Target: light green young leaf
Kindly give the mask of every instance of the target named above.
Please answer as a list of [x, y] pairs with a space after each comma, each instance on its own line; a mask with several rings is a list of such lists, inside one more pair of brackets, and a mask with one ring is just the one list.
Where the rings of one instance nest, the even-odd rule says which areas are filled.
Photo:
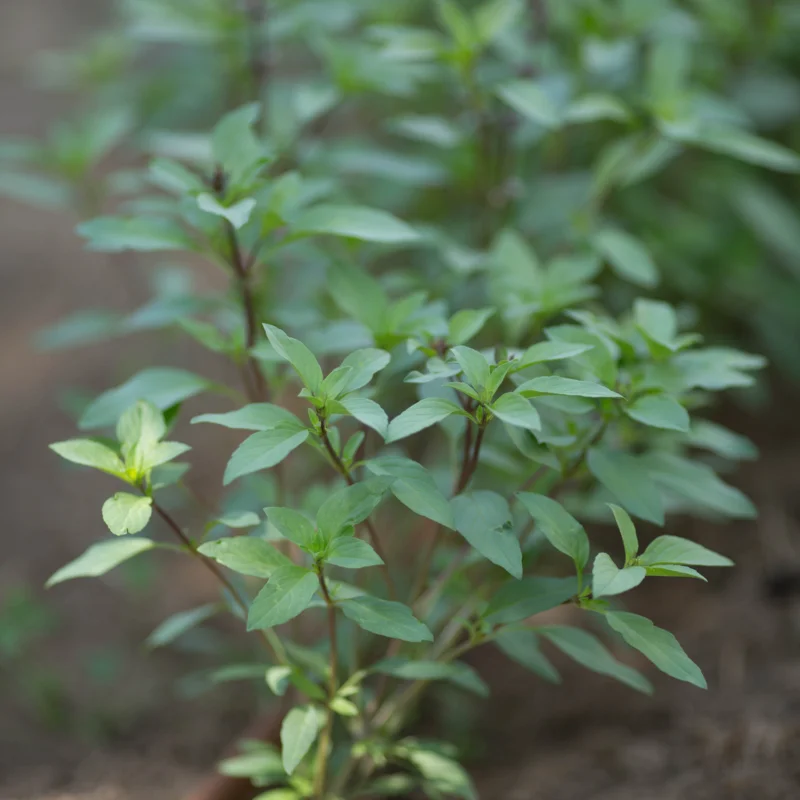
[[531, 629], [512, 630], [503, 630], [495, 638], [495, 642], [499, 649], [509, 658], [543, 679], [555, 684], [561, 683], [561, 677], [556, 669], [541, 651], [537, 636]]
[[267, 669], [265, 673], [265, 681], [272, 692], [277, 696], [283, 696], [290, 683], [290, 677], [293, 671], [292, 666], [276, 665]]
[[707, 688], [707, 684], [699, 668], [687, 655], [673, 634], [656, 626], [647, 618], [628, 612], [615, 611], [605, 613], [605, 618], [612, 629], [618, 632], [631, 647], [638, 650], [663, 672], [679, 680], [685, 681], [702, 688]]
[[345, 615], [364, 630], [385, 637], [412, 642], [433, 641], [433, 635], [428, 627], [414, 617], [410, 609], [401, 603], [381, 599], [365, 595], [344, 600], [338, 603]]
[[[286, 775], [280, 755], [272, 745], [260, 744], [257, 748], [249, 749], [244, 753], [224, 759], [217, 767], [220, 774], [236, 778], [246, 778], [257, 780], [261, 786], [261, 781], [270, 783], [285, 781]], [[253, 742], [248, 742], [249, 746]]]
[[149, 172], [151, 181], [164, 190], [179, 194], [184, 194], [204, 191], [205, 185], [200, 177], [179, 162], [165, 158], [156, 158], [149, 164]]
[[147, 447], [151, 446], [161, 439], [167, 433], [167, 427], [164, 416], [158, 408], [150, 402], [145, 400], [140, 400], [129, 407], [120, 415], [116, 428], [117, 439], [124, 446], [131, 447], [145, 441]]
[[642, 298], [638, 298], [634, 304], [634, 319], [637, 327], [650, 345], [656, 344], [654, 351], [658, 355], [658, 347], [667, 352], [674, 352], [677, 348], [676, 338], [678, 331], [678, 321], [674, 309], [667, 303]]
[[583, 380], [579, 380], [553, 375], [537, 377], [527, 381], [517, 388], [517, 392], [524, 396], [551, 395], [571, 396], [591, 398], [619, 398], [623, 396], [601, 384]]
[[149, 368], [140, 372], [121, 385], [102, 394], [87, 407], [80, 419], [79, 424], [80, 429], [93, 429], [115, 424], [121, 414], [139, 400], [146, 400], [162, 411], [173, 406], [210, 388], [210, 383], [205, 379], [193, 373], [184, 370], [171, 368]]
[[556, 549], [573, 559], [580, 570], [585, 566], [589, 557], [589, 541], [583, 526], [556, 501], [543, 495], [532, 493], [519, 493], [517, 496], [534, 520], [541, 531]]
[[290, 221], [290, 227], [294, 235], [328, 234], [372, 242], [392, 244], [403, 244], [417, 241], [419, 237], [418, 233], [408, 225], [387, 212], [366, 207], [338, 205], [318, 205], [300, 213]]
[[389, 364], [391, 357], [389, 353], [383, 350], [371, 348], [357, 350], [349, 354], [342, 362], [341, 367], [351, 369], [342, 391], [346, 393], [360, 389], [367, 385], [378, 372], [382, 370]]
[[456, 529], [481, 555], [504, 569], [517, 579], [522, 578], [522, 555], [519, 541], [513, 532], [510, 509], [506, 500], [498, 493], [487, 491], [477, 491], [456, 496], [451, 502]]
[[688, 412], [675, 398], [665, 395], [650, 394], [639, 398], [624, 409], [626, 414], [633, 419], [641, 423], [655, 428], [685, 432], [689, 431], [690, 419]]
[[621, 594], [639, 585], [646, 578], [646, 570], [640, 566], [632, 566], [619, 569], [607, 553], [599, 553], [595, 558], [592, 573], [592, 593], [593, 597], [611, 596]]
[[104, 502], [102, 509], [102, 515], [105, 522], [111, 532], [116, 535], [122, 535], [138, 533], [148, 524], [152, 514], [152, 498], [140, 496], [120, 491]]
[[203, 211], [225, 219], [237, 230], [243, 227], [249, 220], [256, 205], [256, 200], [252, 198], [245, 198], [230, 206], [226, 206], [221, 203], [211, 194], [206, 192], [201, 194], [197, 197], [197, 205]]
[[281, 727], [282, 763], [287, 774], [292, 774], [308, 752], [316, 739], [325, 717], [315, 706], [308, 705], [294, 708], [285, 716]]
[[559, 127], [562, 120], [558, 109], [538, 83], [532, 80], [514, 80], [503, 84], [497, 88], [497, 93], [501, 100], [528, 119], [548, 129], [553, 129]]
[[281, 358], [290, 363], [310, 392], [315, 395], [319, 392], [323, 379], [323, 374], [320, 366], [316, 358], [306, 346], [298, 340], [290, 337], [283, 331], [272, 325], [264, 324], [264, 329], [272, 346]]
[[367, 518], [382, 500], [391, 481], [383, 478], [373, 478], [340, 489], [331, 494], [320, 507], [317, 513], [317, 526], [325, 541], [330, 541], [345, 528], [359, 524]]
[[627, 561], [635, 557], [638, 552], [638, 538], [634, 524], [626, 511], [619, 506], [609, 503], [608, 506], [612, 512], [621, 535], [623, 542], [626, 560]]
[[221, 610], [218, 603], [204, 605], [194, 609], [177, 613], [172, 615], [161, 623], [148, 637], [145, 643], [148, 648], [153, 649], [168, 645], [196, 626], [209, 619]]
[[303, 549], [312, 550], [317, 533], [315, 526], [304, 514], [294, 509], [279, 507], [268, 507], [264, 509], [268, 523], [276, 529], [282, 537], [293, 542]]
[[577, 592], [577, 581], [575, 577], [562, 578], [544, 577], [527, 577], [520, 580], [507, 581], [491, 599], [483, 615], [484, 620], [490, 625], [504, 625], [519, 622], [541, 612], [552, 609], [571, 599]]
[[281, 428], [276, 428], [271, 430], [261, 431], [250, 436], [233, 453], [226, 467], [222, 484], [227, 485], [237, 478], [258, 471], [270, 468], [281, 462], [290, 453], [306, 441], [309, 434], [308, 430], [297, 432], [291, 429]]
[[641, 460], [626, 453], [606, 451], [594, 448], [588, 452], [587, 464], [590, 471], [601, 484], [610, 492], [628, 512], [647, 521], [660, 525], [664, 524], [664, 508], [660, 493]]
[[256, 596], [249, 610], [247, 620], [247, 630], [265, 629], [280, 625], [296, 617], [309, 606], [318, 587], [318, 577], [309, 569], [293, 565], [279, 568], [273, 572], [268, 582]]
[[427, 469], [416, 461], [400, 456], [386, 456], [368, 461], [365, 466], [375, 475], [390, 477], [394, 479], [389, 488], [393, 495], [402, 503], [417, 514], [433, 520], [451, 529], [454, 527], [453, 516], [449, 501], [438, 487]]
[[270, 578], [275, 571], [281, 567], [292, 566], [291, 560], [268, 542], [262, 539], [250, 536], [236, 536], [202, 543], [197, 550], [203, 555], [213, 559], [224, 566], [240, 574], [262, 578]]
[[125, 472], [125, 467], [118, 455], [110, 448], [98, 442], [84, 439], [78, 439], [54, 443], [50, 445], [51, 449], [64, 459], [73, 463], [94, 468], [113, 475], [122, 476]]
[[537, 411], [528, 399], [516, 393], [505, 393], [490, 405], [491, 413], [506, 424], [533, 431], [541, 431], [541, 419]]
[[463, 662], [447, 662], [423, 660], [414, 660], [404, 657], [395, 657], [380, 661], [371, 668], [372, 672], [389, 675], [405, 680], [445, 680], [483, 697], [489, 697], [489, 687], [473, 668]]
[[680, 537], [669, 535], [662, 535], [653, 540], [637, 561], [644, 566], [649, 566], [665, 564], [673, 564], [694, 566], [725, 567], [733, 566], [733, 562], [728, 558], [692, 541]]
[[636, 670], [617, 661], [602, 643], [590, 633], [581, 629], [563, 626], [551, 626], [537, 629], [538, 632], [567, 655], [586, 668], [600, 674], [612, 677], [645, 694], [652, 694], [653, 689], [649, 681]]
[[98, 577], [103, 575], [120, 564], [141, 553], [156, 547], [156, 543], [146, 538], [131, 538], [129, 539], [117, 539], [99, 542], [92, 545], [79, 557], [56, 571], [45, 583], [48, 588], [64, 581], [82, 577]]
[[489, 379], [490, 367], [488, 362], [485, 356], [479, 352], [465, 346], [456, 346], [451, 349], [451, 353], [461, 368], [464, 375], [471, 385], [477, 389], [484, 387]]
[[86, 247], [91, 250], [106, 252], [119, 252], [129, 250], [147, 252], [181, 250], [192, 250], [194, 245], [192, 241], [179, 224], [165, 218], [151, 218], [139, 217], [129, 218], [108, 216], [95, 218], [76, 226], [77, 233], [88, 240]]
[[380, 436], [385, 438], [388, 428], [389, 423], [387, 414], [378, 403], [367, 398], [350, 396], [339, 400], [338, 403], [352, 416], [360, 422], [376, 431]]
[[231, 184], [236, 186], [254, 176], [256, 169], [267, 162], [267, 151], [254, 135], [253, 128], [260, 114], [260, 106], [256, 102], [241, 107], [225, 115], [217, 124], [212, 134], [211, 145], [214, 160], [221, 165]]
[[394, 442], [412, 435], [436, 424], [454, 413], [459, 414], [463, 413], [461, 407], [451, 401], [440, 398], [426, 398], [411, 406], [390, 422], [386, 439], [387, 443]]
[[338, 536], [331, 542], [324, 559], [326, 563], [349, 569], [357, 569], [384, 564], [380, 557], [368, 543], [353, 536]]
[[621, 278], [642, 287], [651, 288], [657, 285], [659, 281], [658, 271], [649, 253], [640, 241], [626, 232], [610, 228], [606, 228], [597, 233], [592, 239], [592, 243], [597, 253], [607, 260], [616, 274]]
[[530, 347], [517, 359], [512, 362], [510, 372], [516, 372], [535, 364], [571, 358], [592, 349], [594, 345], [556, 341], [545, 341], [534, 344]]
[[481, 309], [464, 309], [457, 312], [449, 319], [447, 341], [452, 346], [464, 344], [476, 336], [496, 311], [492, 308], [485, 308]]
[[191, 423], [213, 423], [227, 428], [256, 431], [270, 430], [278, 427], [287, 428], [294, 428], [298, 431], [303, 430], [304, 426], [293, 413], [279, 406], [268, 403], [257, 403], [247, 405], [234, 411], [223, 413], [213, 413], [203, 414], [192, 418]]

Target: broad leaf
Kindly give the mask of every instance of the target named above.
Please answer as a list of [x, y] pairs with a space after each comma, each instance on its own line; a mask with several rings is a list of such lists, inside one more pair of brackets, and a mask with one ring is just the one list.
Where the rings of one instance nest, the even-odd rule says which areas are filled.
[[304, 514], [294, 509], [281, 507], [268, 507], [264, 509], [268, 523], [274, 527], [282, 537], [293, 542], [303, 549], [312, 550], [317, 533], [315, 526]]
[[638, 239], [623, 231], [610, 228], [606, 228], [595, 235], [592, 241], [595, 250], [608, 261], [615, 273], [621, 278], [642, 287], [651, 288], [657, 285], [659, 281], [658, 271], [650, 255], [644, 246]]
[[231, 184], [235, 186], [254, 177], [256, 169], [267, 161], [267, 151], [254, 135], [253, 128], [259, 116], [260, 106], [255, 102], [234, 110], [223, 116], [214, 128], [211, 139], [211, 146], [214, 160], [221, 165]]
[[436, 424], [454, 413], [463, 413], [461, 407], [451, 401], [439, 398], [426, 398], [411, 406], [390, 422], [386, 439], [387, 443], [394, 442], [412, 435]]
[[506, 424], [533, 431], [541, 431], [541, 417], [529, 400], [517, 393], [508, 393], [499, 397], [490, 407], [492, 414]]
[[346, 356], [340, 367], [351, 369], [349, 376], [343, 388], [343, 393], [351, 392], [362, 388], [370, 382], [374, 375], [381, 371], [389, 364], [391, 357], [389, 353], [383, 350], [371, 348], [363, 348], [355, 351]]
[[687, 539], [669, 535], [662, 535], [653, 540], [637, 561], [644, 566], [649, 566], [665, 564], [674, 564], [694, 566], [723, 567], [733, 566], [733, 562], [728, 558]]
[[301, 379], [303, 383], [312, 394], [318, 394], [323, 380], [323, 374], [320, 366], [316, 358], [306, 345], [298, 340], [288, 336], [284, 331], [272, 325], [264, 324], [263, 326], [271, 345], [281, 358], [290, 363]]
[[309, 705], [294, 708], [287, 714], [283, 721], [280, 734], [283, 766], [287, 774], [291, 775], [306, 755], [316, 739], [324, 718], [323, 714], [314, 706]]
[[455, 497], [452, 501], [453, 512], [456, 530], [479, 552], [486, 558], [504, 569], [516, 578], [522, 578], [522, 555], [519, 541], [513, 532], [510, 509], [506, 500], [498, 493], [487, 491], [477, 491]]
[[412, 642], [433, 641], [433, 636], [428, 627], [414, 617], [410, 609], [401, 603], [385, 600], [364, 595], [342, 601], [338, 604], [346, 616], [364, 630], [382, 636]]
[[607, 553], [599, 553], [595, 558], [592, 571], [592, 593], [593, 597], [611, 596], [621, 594], [639, 585], [646, 577], [645, 567], [637, 566], [626, 567], [619, 569]]
[[201, 554], [215, 560], [219, 563], [240, 574], [262, 578], [270, 578], [275, 571], [281, 567], [292, 566], [291, 560], [268, 542], [259, 538], [247, 536], [236, 536], [238, 537], [221, 539], [202, 543], [198, 549]]
[[677, 679], [691, 683], [701, 688], [707, 688], [707, 684], [699, 668], [687, 655], [673, 634], [656, 626], [647, 618], [627, 612], [614, 611], [606, 613], [605, 618], [612, 629], [618, 632], [629, 645], [638, 650], [663, 672]]
[[366, 207], [337, 205], [317, 205], [299, 214], [290, 221], [290, 228], [294, 234], [328, 234], [372, 242], [401, 244], [416, 241], [419, 237], [418, 233], [408, 225], [387, 212]]
[[526, 396], [547, 395], [556, 395], [592, 398], [619, 398], [621, 395], [601, 384], [583, 380], [578, 380], [554, 375], [537, 377], [527, 381], [517, 388], [518, 393]]
[[376, 431], [381, 437], [385, 437], [387, 433], [389, 421], [386, 413], [379, 404], [374, 401], [367, 398], [357, 397], [348, 397], [337, 401], [348, 413], [360, 422]]
[[92, 545], [79, 557], [55, 572], [45, 583], [48, 588], [64, 581], [82, 577], [100, 577], [115, 567], [133, 557], [157, 546], [155, 542], [145, 538], [130, 538], [104, 541]]
[[597, 673], [611, 677], [647, 694], [651, 694], [653, 690], [648, 680], [636, 670], [617, 661], [607, 649], [596, 637], [581, 629], [563, 626], [554, 626], [536, 629], [538, 632], [566, 654], [583, 666]]
[[103, 519], [111, 532], [116, 535], [122, 535], [138, 533], [146, 527], [152, 515], [152, 498], [120, 492], [114, 495], [103, 503], [102, 512]]
[[471, 348], [464, 346], [457, 346], [450, 349], [452, 355], [460, 367], [467, 381], [475, 388], [479, 389], [485, 386], [489, 378], [490, 366], [485, 356], [481, 353]]
[[481, 309], [464, 309], [457, 312], [449, 319], [447, 341], [452, 346], [464, 344], [476, 336], [496, 311], [492, 308], [485, 308]]
[[214, 413], [202, 414], [191, 419], [192, 424], [199, 423], [213, 423], [227, 428], [256, 431], [270, 430], [278, 427], [289, 428], [293, 426], [298, 430], [302, 430], [304, 426], [296, 416], [289, 411], [279, 406], [268, 403], [258, 403], [247, 405], [234, 411], [223, 413]]
[[573, 559], [580, 570], [585, 566], [589, 557], [589, 541], [583, 526], [556, 501], [546, 496], [532, 493], [519, 493], [518, 497], [524, 506], [536, 522], [539, 529], [556, 549]]
[[274, 571], [268, 582], [257, 595], [249, 610], [247, 621], [247, 630], [270, 628], [284, 623], [297, 616], [309, 606], [318, 587], [318, 577], [310, 570], [299, 566], [284, 566]]
[[690, 417], [685, 408], [675, 399], [666, 395], [645, 395], [625, 408], [625, 413], [633, 419], [646, 425], [657, 428], [682, 432], [688, 432], [690, 424]]
[[51, 444], [50, 448], [60, 456], [70, 462], [81, 465], [92, 467], [107, 473], [119, 476], [125, 474], [125, 467], [120, 458], [112, 449], [98, 442], [82, 439], [84, 440], [69, 440]]
[[136, 217], [132, 218], [116, 217], [99, 217], [78, 225], [77, 232], [88, 240], [87, 249], [106, 252], [119, 252], [129, 250], [149, 252], [154, 251], [187, 250], [193, 249], [193, 243], [179, 224], [164, 218], [154, 218]]
[[574, 597], [577, 591], [577, 578], [527, 577], [517, 581], [509, 581], [503, 585], [490, 601], [483, 615], [486, 622], [493, 625], [511, 624], [556, 607]]
[[331, 543], [325, 556], [325, 562], [337, 566], [349, 569], [357, 569], [380, 565], [384, 563], [372, 547], [366, 542], [353, 536], [344, 536], [336, 537]]
[[345, 528], [363, 522], [381, 502], [390, 482], [383, 478], [373, 478], [338, 490], [331, 494], [320, 507], [317, 513], [317, 525], [324, 538], [329, 541]]
[[309, 434], [308, 429], [297, 432], [291, 429], [277, 428], [256, 433], [247, 438], [233, 453], [226, 467], [223, 480], [225, 486], [237, 478], [258, 471], [270, 468], [281, 462], [291, 452], [305, 442]]
[[664, 524], [664, 508], [660, 493], [641, 460], [626, 453], [606, 451], [594, 448], [588, 452], [587, 464], [592, 474], [610, 492], [629, 513], [659, 525]]
[[212, 195], [208, 193], [203, 193], [197, 196], [198, 207], [203, 211], [225, 219], [237, 230], [243, 227], [249, 220], [256, 205], [256, 200], [252, 198], [245, 198], [230, 206], [226, 206], [221, 203]]

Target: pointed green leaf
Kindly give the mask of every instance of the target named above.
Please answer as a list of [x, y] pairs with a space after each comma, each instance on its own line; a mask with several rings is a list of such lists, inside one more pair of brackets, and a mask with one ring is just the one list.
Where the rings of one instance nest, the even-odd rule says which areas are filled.
[[538, 412], [528, 399], [514, 392], [502, 395], [490, 405], [491, 413], [506, 424], [533, 431], [541, 431], [541, 419]]
[[148, 648], [153, 649], [168, 645], [190, 630], [218, 613], [221, 608], [218, 603], [204, 605], [194, 609], [177, 613], [172, 615], [161, 623], [148, 637], [145, 643]]
[[303, 383], [313, 395], [318, 393], [323, 382], [323, 374], [320, 366], [316, 358], [306, 345], [296, 339], [290, 337], [280, 329], [272, 325], [264, 324], [263, 326], [271, 345], [282, 359], [290, 363], [301, 379]]
[[556, 501], [543, 495], [531, 493], [519, 493], [517, 496], [534, 520], [541, 531], [556, 549], [573, 559], [580, 570], [585, 566], [589, 557], [589, 541], [583, 526]]
[[357, 569], [380, 565], [384, 563], [372, 547], [366, 542], [353, 536], [345, 536], [336, 537], [331, 543], [324, 560], [330, 564], [349, 569]]
[[302, 430], [304, 426], [294, 414], [284, 408], [268, 403], [256, 403], [247, 405], [234, 411], [223, 413], [214, 413], [202, 414], [191, 419], [192, 424], [199, 423], [211, 423], [232, 429], [259, 431], [270, 430], [277, 427], [288, 428], [294, 427], [298, 430]]
[[383, 350], [371, 348], [363, 348], [350, 353], [342, 362], [341, 366], [352, 370], [343, 388], [343, 393], [351, 392], [362, 388], [367, 385], [378, 372], [382, 370], [389, 364], [391, 357], [389, 353]]
[[130, 538], [104, 541], [93, 544], [79, 557], [55, 572], [45, 584], [48, 588], [64, 581], [82, 577], [98, 577], [103, 575], [120, 564], [141, 553], [156, 547], [156, 543], [146, 538]]
[[237, 230], [243, 227], [249, 220], [256, 205], [256, 200], [252, 198], [245, 198], [230, 206], [225, 206], [209, 193], [203, 193], [197, 196], [197, 205], [201, 210], [227, 220]]
[[646, 570], [640, 566], [625, 567], [619, 570], [607, 553], [599, 553], [595, 558], [592, 571], [592, 597], [598, 597], [616, 595], [623, 593], [639, 585], [646, 576]]
[[656, 626], [647, 618], [627, 612], [614, 611], [606, 613], [605, 618], [612, 629], [618, 632], [629, 645], [638, 650], [663, 672], [679, 680], [685, 681], [702, 688], [707, 688], [707, 684], [699, 668], [687, 655], [673, 634]]
[[280, 625], [296, 617], [309, 606], [318, 586], [317, 576], [310, 570], [300, 566], [286, 566], [279, 568], [273, 572], [268, 582], [256, 596], [249, 610], [247, 621], [247, 630], [265, 629]]
[[278, 531], [280, 535], [304, 549], [311, 550], [317, 535], [316, 527], [304, 514], [291, 508], [275, 507], [268, 507], [264, 509], [268, 523]]
[[324, 720], [323, 714], [313, 705], [293, 708], [285, 717], [281, 727], [282, 763], [287, 774], [292, 774], [308, 752], [316, 739]]
[[457, 346], [450, 349], [454, 358], [459, 365], [465, 377], [474, 388], [479, 389], [485, 386], [489, 378], [490, 368], [489, 364], [486, 358], [482, 353], [465, 346]]
[[501, 85], [497, 90], [498, 97], [522, 115], [544, 127], [550, 129], [558, 127], [561, 123], [559, 110], [538, 83], [532, 80], [514, 80]]
[[637, 561], [644, 566], [649, 566], [667, 564], [674, 564], [694, 566], [723, 567], [733, 566], [733, 561], [726, 557], [687, 539], [669, 535], [662, 535], [653, 540]]
[[485, 308], [481, 309], [463, 309], [455, 313], [449, 320], [447, 342], [452, 346], [464, 344], [476, 336], [495, 312], [494, 308]]
[[381, 502], [390, 482], [383, 478], [373, 478], [338, 490], [331, 494], [320, 507], [317, 513], [317, 525], [326, 540], [330, 540], [345, 528], [363, 522]]
[[387, 443], [394, 442], [412, 435], [436, 424], [454, 413], [462, 413], [462, 408], [451, 401], [439, 398], [426, 398], [411, 406], [390, 422], [386, 439]]
[[54, 443], [50, 445], [50, 449], [66, 460], [76, 464], [92, 467], [107, 473], [115, 475], [124, 475], [125, 467], [118, 455], [110, 448], [98, 442], [84, 439], [78, 439]]
[[645, 395], [625, 408], [625, 413], [633, 419], [646, 425], [657, 428], [682, 432], [688, 432], [690, 425], [690, 417], [685, 408], [675, 399], [666, 395]]
[[309, 434], [308, 430], [296, 432], [291, 429], [277, 428], [256, 433], [247, 438], [233, 453], [226, 467], [222, 484], [227, 485], [237, 478], [251, 473], [270, 468], [281, 462], [290, 453], [306, 441]]
[[638, 552], [638, 538], [634, 524], [626, 511], [619, 506], [609, 503], [608, 506], [611, 510], [613, 514], [622, 538], [625, 552], [626, 562], [636, 556]]
[[119, 252], [129, 250], [147, 252], [181, 250], [193, 250], [193, 243], [180, 224], [164, 218], [126, 217], [105, 216], [89, 220], [77, 226], [77, 233], [88, 240], [87, 249], [104, 252]]
[[542, 612], [554, 608], [571, 599], [577, 593], [577, 581], [575, 577], [562, 578], [542, 577], [527, 577], [520, 580], [514, 580], [506, 582], [490, 601], [483, 615], [486, 622], [493, 625], [502, 625], [515, 623]]
[[512, 362], [511, 372], [516, 372], [535, 364], [571, 358], [593, 349], [593, 345], [555, 341], [546, 341], [537, 343], [528, 348], [520, 357]]
[[402, 244], [416, 241], [419, 237], [418, 233], [408, 225], [390, 214], [380, 210], [358, 206], [332, 205], [317, 205], [301, 213], [291, 220], [290, 227], [294, 234], [328, 234], [372, 242]]
[[379, 404], [374, 401], [367, 398], [350, 396], [342, 399], [337, 402], [352, 416], [360, 422], [376, 431], [380, 436], [385, 438], [388, 428], [389, 422], [386, 413]]
[[262, 578], [270, 578], [275, 571], [279, 568], [292, 565], [291, 560], [267, 541], [251, 536], [238, 536], [231, 538], [227, 538], [206, 542], [200, 545], [198, 549], [201, 554], [214, 560], [226, 567], [240, 574]]
[[606, 259], [615, 273], [621, 278], [642, 287], [651, 288], [657, 285], [659, 281], [658, 271], [649, 253], [643, 244], [637, 239], [624, 231], [610, 228], [606, 228], [597, 233], [592, 240], [593, 247], [602, 257]]
[[509, 658], [540, 677], [554, 684], [561, 683], [561, 677], [556, 669], [541, 651], [537, 636], [532, 630], [525, 629], [521, 630], [504, 630], [495, 637], [495, 642], [500, 650]]
[[594, 448], [588, 452], [587, 463], [590, 471], [604, 487], [609, 490], [628, 512], [647, 521], [660, 525], [664, 524], [664, 508], [660, 493], [639, 459], [626, 453], [606, 451]]
[[405, 680], [445, 680], [486, 698], [489, 694], [489, 687], [473, 668], [462, 662], [447, 662], [423, 660], [414, 660], [404, 657], [395, 657], [380, 661], [371, 667], [372, 672], [389, 675]]
[[573, 396], [591, 398], [618, 398], [622, 396], [601, 384], [583, 380], [572, 379], [554, 375], [537, 377], [527, 381], [517, 388], [517, 392], [525, 396], [550, 395]]
[[338, 603], [345, 615], [360, 627], [367, 631], [378, 635], [411, 642], [433, 641], [433, 636], [428, 627], [414, 617], [410, 609], [401, 603], [384, 600], [364, 595], [345, 600]]

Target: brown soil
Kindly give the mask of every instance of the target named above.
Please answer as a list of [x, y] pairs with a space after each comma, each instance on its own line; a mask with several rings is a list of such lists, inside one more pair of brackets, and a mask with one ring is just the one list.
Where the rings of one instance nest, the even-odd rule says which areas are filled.
[[[245, 686], [226, 687], [195, 703], [178, 697], [174, 688], [177, 677], [207, 660], [203, 654], [147, 653], [138, 645], [165, 614], [213, 597], [215, 589], [192, 564], [169, 574], [147, 569], [119, 570], [101, 581], [76, 581], [45, 594], [40, 588], [45, 578], [99, 536], [98, 511], [110, 485], [101, 478], [77, 481], [47, 451], [46, 444], [74, 433], [68, 415], [58, 412], [59, 390], [68, 385], [92, 390], [109, 385], [149, 356], [153, 342], [110, 343], [75, 352], [45, 355], [33, 353], [29, 341], [39, 328], [86, 304], [130, 307], [143, 298], [143, 287], [102, 258], [84, 253], [65, 219], [2, 201], [0, 211], [4, 291], [0, 295], [0, 465], [0, 508], [3, 512], [3, 557], [0, 563], [0, 606], [24, 588], [53, 620], [50, 631], [0, 667], [0, 800], [163, 800], [185, 797], [253, 717], [253, 699]], [[611, 681], [563, 663], [564, 687], [551, 688], [492, 653], [478, 653], [476, 664], [494, 685], [492, 701], [477, 706], [442, 694], [430, 701], [438, 725], [471, 745], [471, 765], [484, 800], [751, 800], [789, 800], [800, 797], [800, 607], [791, 596], [777, 598], [776, 571], [800, 565], [796, 490], [797, 426], [787, 414], [771, 413], [769, 427], [742, 419], [766, 450], [764, 459], [742, 475], [742, 483], [763, 511], [760, 523], [719, 527], [694, 521], [674, 529], [736, 556], [739, 566], [706, 586], [687, 581], [665, 592], [657, 583], [638, 592], [636, 606], [675, 633], [707, 673], [711, 687], [707, 693], [660, 678], [654, 698], [641, 697]], [[40, 133], [56, 111], [50, 99], [21, 88], [22, 70], [36, 49], [68, 43], [92, 27], [105, 5], [97, 0], [5, 0], [0, 7], [0, 85], [5, 133]], [[194, 351], [158, 350], [162, 364], [179, 364]], [[196, 489], [213, 494], [218, 474], [196, 475]]]

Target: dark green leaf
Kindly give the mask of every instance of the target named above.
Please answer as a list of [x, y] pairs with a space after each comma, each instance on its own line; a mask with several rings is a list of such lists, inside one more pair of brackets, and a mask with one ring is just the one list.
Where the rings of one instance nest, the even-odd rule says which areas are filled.
[[409, 608], [401, 603], [379, 599], [365, 595], [342, 601], [338, 603], [345, 615], [363, 629], [378, 635], [411, 642], [433, 641], [433, 636], [428, 627], [415, 618]]
[[585, 566], [589, 557], [589, 541], [583, 526], [556, 501], [543, 495], [531, 493], [519, 493], [517, 496], [536, 522], [538, 527], [556, 549], [573, 559], [580, 570]]
[[247, 630], [270, 628], [284, 623], [296, 617], [309, 606], [318, 586], [317, 576], [310, 570], [297, 566], [287, 566], [279, 568], [273, 572], [268, 582], [257, 595], [248, 611]]
[[666, 395], [645, 395], [625, 408], [625, 413], [633, 419], [646, 425], [657, 428], [682, 432], [688, 432], [690, 424], [689, 415], [685, 408], [675, 399]]
[[164, 646], [174, 641], [185, 633], [218, 613], [220, 609], [219, 604], [207, 604], [188, 611], [179, 612], [171, 616], [159, 625], [148, 637], [146, 641], [146, 646], [151, 649]]
[[595, 558], [592, 571], [592, 597], [598, 597], [616, 595], [623, 593], [639, 585], [646, 576], [646, 570], [640, 566], [625, 567], [621, 569], [616, 566], [608, 554], [600, 552]]
[[555, 668], [541, 651], [537, 635], [532, 630], [522, 629], [520, 630], [507, 630], [503, 631], [495, 637], [495, 641], [500, 650], [511, 659], [540, 677], [552, 683], [561, 683], [561, 677]]
[[608, 503], [608, 505], [612, 512], [622, 537], [625, 553], [626, 561], [636, 556], [638, 552], [638, 538], [634, 524], [626, 511], [622, 508], [616, 505]]
[[660, 525], [664, 524], [664, 508], [660, 493], [640, 459], [622, 452], [611, 452], [594, 448], [588, 452], [587, 463], [590, 471], [605, 488], [610, 492], [628, 512], [643, 519]]
[[486, 622], [490, 624], [511, 624], [556, 607], [572, 598], [577, 592], [577, 578], [527, 577], [520, 580], [507, 581], [491, 599], [483, 615]]
[[308, 550], [312, 549], [317, 534], [315, 526], [305, 515], [298, 511], [290, 508], [274, 507], [268, 507], [264, 509], [270, 525], [277, 529], [281, 536], [293, 542], [302, 548]]
[[272, 325], [264, 324], [264, 328], [270, 343], [280, 357], [292, 365], [304, 384], [312, 394], [318, 394], [323, 380], [323, 374], [320, 366], [316, 358], [306, 346], [298, 340], [290, 337], [281, 330]]
[[445, 680], [453, 683], [484, 698], [489, 695], [489, 687], [472, 667], [462, 662], [446, 662], [423, 660], [412, 660], [401, 656], [380, 661], [372, 667], [371, 671], [407, 680]]

